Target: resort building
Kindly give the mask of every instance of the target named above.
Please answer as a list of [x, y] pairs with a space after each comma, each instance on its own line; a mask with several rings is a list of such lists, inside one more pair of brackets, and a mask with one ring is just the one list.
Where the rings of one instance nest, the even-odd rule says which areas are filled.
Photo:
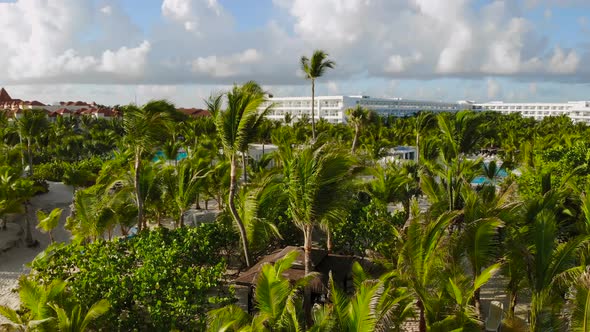
[[101, 106], [94, 103], [90, 103], [79, 101], [57, 102], [52, 105], [47, 105], [37, 101], [26, 101], [19, 99], [13, 99], [4, 88], [0, 88], [0, 112], [7, 114], [9, 118], [18, 118], [22, 116], [24, 110], [29, 109], [38, 109], [45, 112], [51, 121], [57, 117], [86, 116], [91, 116], [97, 118], [111, 118], [119, 116], [118, 110]]
[[495, 102], [481, 103], [476, 103], [471, 106], [474, 111], [495, 111], [504, 114], [520, 113], [524, 117], [530, 117], [536, 120], [541, 120], [545, 117], [550, 116], [556, 116], [565, 115], [571, 118], [574, 123], [582, 122], [583, 123], [590, 123], [590, 101], [572, 101], [564, 103], [507, 103], [500, 101], [493, 101]]
[[[402, 117], [412, 115], [420, 111], [445, 112], [454, 112], [466, 109], [471, 109], [471, 102], [458, 102], [454, 103], [403, 99], [399, 98], [374, 98], [367, 96], [316, 96], [314, 102], [314, 112], [316, 120], [323, 119], [331, 123], [346, 123], [346, 109], [353, 108], [358, 105], [372, 110], [383, 116], [389, 115]], [[273, 104], [273, 109], [268, 112], [267, 117], [272, 120], [285, 121], [286, 117], [290, 117], [293, 121], [297, 121], [303, 117], [307, 117], [311, 118], [311, 97], [271, 97], [260, 107], [263, 109]]]

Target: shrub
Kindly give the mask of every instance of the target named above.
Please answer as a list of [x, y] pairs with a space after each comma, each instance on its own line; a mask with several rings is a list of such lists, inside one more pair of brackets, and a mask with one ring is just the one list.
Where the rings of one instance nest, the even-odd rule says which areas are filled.
[[82, 305], [87, 306], [105, 297], [112, 306], [112, 310], [99, 321], [106, 330], [158, 330], [167, 331], [172, 329], [189, 330], [201, 330], [205, 327], [206, 312], [218, 303], [225, 304], [231, 297], [223, 282], [225, 263], [221, 253], [239, 240], [230, 225], [215, 223], [192, 228], [187, 227], [174, 230], [162, 228], [142, 232], [133, 238], [110, 241], [101, 240], [85, 245], [70, 244], [52, 247], [33, 261], [31, 275], [45, 285], [55, 279], [68, 280], [72, 291]]

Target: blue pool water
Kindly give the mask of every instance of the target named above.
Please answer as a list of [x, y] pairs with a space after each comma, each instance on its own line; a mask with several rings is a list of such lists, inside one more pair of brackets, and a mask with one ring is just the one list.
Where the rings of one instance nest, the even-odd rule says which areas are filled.
[[[478, 176], [471, 181], [471, 184], [476, 185], [480, 185], [488, 183], [490, 183], [490, 180], [483, 176]], [[496, 173], [496, 177], [500, 179], [506, 178], [508, 174], [506, 170], [502, 169], [501, 169]]]
[[[165, 154], [161, 151], [158, 151], [153, 159], [154, 162], [165, 158]], [[186, 152], [179, 152], [177, 155], [176, 160], [179, 161], [188, 157]]]

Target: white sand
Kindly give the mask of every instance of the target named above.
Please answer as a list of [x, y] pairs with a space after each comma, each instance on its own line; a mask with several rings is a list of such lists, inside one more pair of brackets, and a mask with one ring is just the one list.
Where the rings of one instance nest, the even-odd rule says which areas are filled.
[[[34, 197], [29, 208], [29, 217], [33, 226], [33, 238], [39, 241], [40, 245], [35, 248], [27, 248], [24, 244], [0, 254], [0, 305], [4, 305], [12, 308], [17, 309], [20, 303], [18, 295], [12, 291], [17, 287], [19, 276], [24, 273], [28, 273], [28, 268], [24, 265], [31, 261], [36, 255], [44, 250], [49, 245], [49, 236], [40, 232], [35, 228], [36, 224], [36, 218], [35, 214], [38, 209], [42, 209], [49, 211], [56, 207], [60, 207], [64, 210], [59, 224], [53, 232], [55, 241], [69, 241], [70, 236], [69, 232], [64, 229], [65, 220], [70, 213], [70, 208], [69, 206], [72, 202], [72, 187], [59, 183], [50, 182], [49, 192], [45, 194]], [[24, 226], [24, 216], [17, 221]], [[5, 323], [4, 318], [0, 317], [0, 324]]]

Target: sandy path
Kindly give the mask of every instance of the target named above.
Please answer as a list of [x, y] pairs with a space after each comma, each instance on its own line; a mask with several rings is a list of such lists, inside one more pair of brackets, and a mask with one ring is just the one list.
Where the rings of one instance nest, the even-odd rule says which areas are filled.
[[[34, 197], [31, 201], [31, 206], [29, 209], [29, 217], [33, 224], [33, 238], [39, 241], [40, 245], [35, 248], [28, 248], [23, 245], [9, 250], [0, 254], [0, 305], [4, 305], [16, 309], [19, 305], [19, 299], [18, 294], [13, 292], [17, 285], [19, 276], [29, 270], [25, 265], [33, 259], [49, 245], [49, 236], [40, 232], [35, 228], [36, 224], [36, 219], [35, 214], [38, 209], [43, 209], [49, 211], [57, 206], [64, 209], [58, 226], [53, 233], [55, 241], [69, 241], [70, 234], [64, 228], [65, 220], [70, 213], [70, 205], [72, 201], [72, 188], [61, 183], [56, 183], [50, 182], [49, 192], [45, 194]], [[0, 325], [4, 319], [0, 317]], [[24, 222], [24, 218], [18, 221]]]

